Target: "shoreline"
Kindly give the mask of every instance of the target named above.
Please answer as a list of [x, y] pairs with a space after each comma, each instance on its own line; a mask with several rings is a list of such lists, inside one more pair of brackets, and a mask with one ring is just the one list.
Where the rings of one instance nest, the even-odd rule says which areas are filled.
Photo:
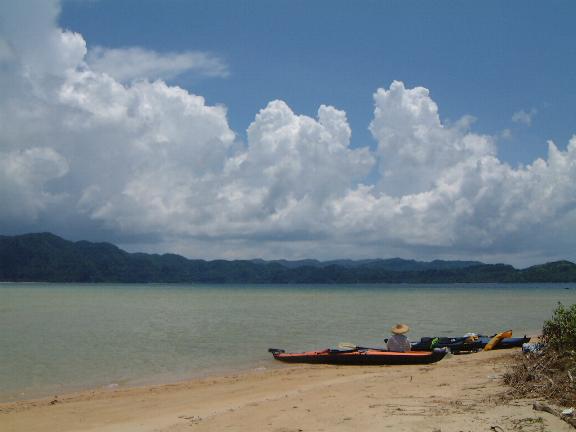
[[287, 366], [288, 365], [272, 360], [270, 364], [265, 366], [261, 365], [256, 366], [252, 365], [251, 366], [245, 365], [237, 367], [220, 367], [202, 371], [192, 372], [185, 374], [172, 375], [166, 374], [143, 377], [133, 378], [127, 381], [122, 379], [110, 382], [103, 383], [99, 383], [92, 385], [82, 384], [63, 386], [59, 389], [34, 391], [30, 390], [20, 393], [21, 396], [26, 393], [30, 394], [18, 397], [10, 396], [4, 398], [0, 397], [0, 410], [5, 405], [33, 402], [38, 402], [56, 397], [60, 398], [76, 396], [85, 394], [106, 393], [114, 391], [121, 391], [142, 388], [149, 388], [171, 386], [192, 382], [200, 381], [208, 379], [220, 378], [233, 375], [248, 375], [254, 373], [269, 371], [273, 371]]
[[248, 371], [194, 379], [173, 384], [111, 389], [99, 389], [45, 398], [0, 404], [0, 430], [7, 432], [62, 431], [176, 432], [193, 430], [202, 431], [243, 431], [263, 430], [276, 432], [378, 430], [413, 431], [484, 431], [495, 425], [507, 430], [545, 430], [541, 429], [518, 429], [520, 425], [544, 425], [548, 430], [569, 431], [570, 426], [548, 414], [534, 412], [530, 401], [506, 401], [499, 396], [505, 391], [501, 376], [511, 358], [519, 349], [452, 356], [432, 365], [395, 366], [359, 366], [291, 365], [272, 369]]
[[86, 386], [76, 389], [71, 387], [67, 390], [48, 392], [39, 395], [9, 400], [0, 400], [0, 413], [17, 408], [45, 405], [55, 399], [59, 402], [84, 399], [88, 396], [105, 397], [113, 393], [121, 393], [139, 391], [155, 391], [194, 384], [201, 384], [209, 381], [248, 377], [254, 374], [260, 374], [273, 373], [281, 369], [297, 368], [301, 366], [297, 364], [291, 365], [275, 361], [270, 367], [250, 367], [221, 369], [196, 373], [184, 377], [169, 379], [142, 379], [138, 382], [124, 384], [112, 383], [94, 386]]

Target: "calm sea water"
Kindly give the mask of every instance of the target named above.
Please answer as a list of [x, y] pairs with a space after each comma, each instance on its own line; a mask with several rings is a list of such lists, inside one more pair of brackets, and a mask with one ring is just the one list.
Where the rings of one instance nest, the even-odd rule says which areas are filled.
[[516, 336], [538, 332], [559, 301], [567, 305], [576, 303], [576, 284], [504, 285], [497, 284], [455, 285], [205, 285], [16, 284], [0, 283], [0, 401], [31, 398], [90, 388], [124, 386], [175, 381], [191, 377], [246, 369], [282, 367], [271, 359], [267, 349], [273, 347], [296, 351], [334, 346], [341, 342], [380, 346], [391, 325], [405, 321], [412, 327], [411, 338], [434, 335], [458, 336], [470, 331], [488, 334], [511, 328]]

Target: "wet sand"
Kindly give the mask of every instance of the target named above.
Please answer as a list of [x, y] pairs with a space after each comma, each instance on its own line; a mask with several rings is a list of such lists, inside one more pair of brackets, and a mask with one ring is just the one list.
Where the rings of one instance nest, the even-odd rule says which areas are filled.
[[509, 350], [451, 356], [433, 365], [397, 366], [362, 366], [292, 365], [282, 368], [194, 380], [171, 385], [85, 392], [32, 401], [0, 404], [0, 430], [4, 432], [65, 431], [171, 432], [190, 431], [259, 431], [282, 432], [335, 431], [428, 431], [432, 432], [489, 431], [572, 431], [571, 427], [551, 414], [532, 411], [532, 400], [505, 402], [499, 395], [505, 390], [501, 377], [513, 352]]

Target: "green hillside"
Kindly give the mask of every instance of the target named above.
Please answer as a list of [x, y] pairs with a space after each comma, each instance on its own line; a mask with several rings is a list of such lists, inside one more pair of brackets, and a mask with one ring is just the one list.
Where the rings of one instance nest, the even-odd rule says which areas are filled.
[[384, 260], [379, 259], [358, 261], [342, 260], [323, 262], [313, 260], [291, 261], [238, 260], [234, 261], [218, 260], [211, 261], [191, 260], [175, 254], [162, 254], [129, 253], [110, 243], [94, 243], [86, 241], [71, 242], [49, 233], [40, 233], [15, 236], [0, 236], [0, 281], [73, 282], [167, 283], [356, 283], [403, 283], [560, 282], [576, 282], [576, 265], [567, 260], [539, 265], [520, 270], [506, 264], [484, 264], [473, 261], [443, 261], [421, 262], [397, 258]]

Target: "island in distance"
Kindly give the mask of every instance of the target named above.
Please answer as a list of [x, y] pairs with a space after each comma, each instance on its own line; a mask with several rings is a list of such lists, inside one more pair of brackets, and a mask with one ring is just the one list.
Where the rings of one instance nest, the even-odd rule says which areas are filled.
[[289, 261], [283, 260], [268, 261], [262, 260], [216, 260], [210, 261], [186, 258], [175, 254], [162, 254], [129, 253], [110, 243], [96, 243], [85, 241], [72, 242], [50, 233], [35, 233], [15, 236], [0, 236], [0, 281], [11, 282], [162, 283], [333, 283], [520, 283], [531, 282], [576, 282], [576, 264], [568, 261], [559, 261], [518, 269], [506, 264], [486, 264], [475, 261], [440, 261], [422, 262], [397, 258], [387, 259], [318, 261], [312, 260]]

